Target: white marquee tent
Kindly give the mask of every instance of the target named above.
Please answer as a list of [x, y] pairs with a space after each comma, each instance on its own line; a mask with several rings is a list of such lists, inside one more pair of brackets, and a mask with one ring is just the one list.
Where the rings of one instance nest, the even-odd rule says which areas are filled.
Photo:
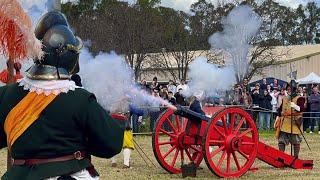
[[297, 80], [298, 83], [301, 84], [320, 84], [320, 76], [319, 76], [313, 72], [311, 73], [307, 76], [303, 78]]

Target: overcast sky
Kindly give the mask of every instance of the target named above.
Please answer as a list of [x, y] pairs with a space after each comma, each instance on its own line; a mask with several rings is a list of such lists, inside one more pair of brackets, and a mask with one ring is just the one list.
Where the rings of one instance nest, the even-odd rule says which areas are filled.
[[[190, 8], [191, 4], [192, 4], [195, 2], [197, 2], [197, 0], [161, 0], [161, 4], [162, 6], [171, 7], [178, 10], [182, 10], [188, 12]], [[293, 8], [299, 7], [297, 6], [300, 4], [305, 4], [312, 1], [316, 1], [316, 2], [320, 3], [320, 0], [274, 0], [276, 1], [283, 5], [289, 6]], [[238, 1], [242, 1], [240, 0], [208, 0], [215, 4], [216, 3], [219, 1], [231, 2]], [[118, 0], [120, 1], [124, 1], [128, 2], [132, 4], [133, 3], [137, 1], [135, 0]], [[76, 0], [61, 0], [64, 1], [78, 1]], [[38, 0], [32, 0], [35, 1], [40, 1]], [[264, 1], [262, 0], [256, 0], [259, 1]], [[28, 1], [30, 0], [25, 0]]]
[[[161, 5], [163, 6], [170, 7], [187, 12], [188, 12], [192, 3], [199, 1], [197, 0], [161, 0]], [[320, 2], [320, 0], [274, 0], [276, 1], [283, 5], [289, 6], [293, 8], [299, 7], [297, 6], [300, 4], [305, 4], [308, 2], [313, 1]], [[131, 3], [133, 3], [137, 0], [120, 0], [123, 1], [127, 1]], [[217, 3], [218, 0], [209, 0], [213, 3]], [[225, 1], [229, 1], [233, 2], [236, 0], [222, 0]]]

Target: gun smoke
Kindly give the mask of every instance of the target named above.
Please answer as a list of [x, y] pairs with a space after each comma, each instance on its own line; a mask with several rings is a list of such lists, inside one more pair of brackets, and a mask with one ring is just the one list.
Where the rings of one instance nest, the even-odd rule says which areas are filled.
[[247, 74], [249, 66], [248, 65], [248, 57], [250, 50], [253, 47], [250, 43], [261, 27], [262, 21], [261, 17], [253, 11], [251, 7], [246, 5], [242, 5], [236, 7], [231, 11], [227, 17], [223, 18], [222, 22], [223, 28], [223, 32], [218, 32], [214, 34], [209, 38], [209, 42], [213, 49], [219, 49], [224, 51], [228, 53], [231, 57], [232, 65], [234, 69], [236, 78], [238, 82], [243, 80]]
[[216, 96], [218, 92], [227, 90], [228, 89], [234, 84], [235, 80], [234, 75], [233, 77], [234, 72], [233, 68], [229, 66], [220, 68], [216, 65], [207, 62], [207, 59], [203, 57], [200, 57], [196, 59], [190, 64], [189, 71], [189, 76], [191, 80], [189, 84], [190, 90], [190, 95], [193, 95], [192, 94], [200, 91], [204, 91], [205, 96], [209, 97]]
[[106, 109], [112, 112], [127, 112], [129, 104], [136, 106], [147, 106], [158, 107], [161, 105], [170, 105], [168, 102], [159, 97], [155, 97], [150, 95], [145, 91], [140, 89], [135, 85], [133, 77], [133, 71], [127, 64], [124, 57], [120, 56], [113, 52], [109, 53], [100, 53], [96, 56], [93, 56], [86, 48], [82, 50], [80, 57], [80, 65], [81, 69], [79, 74], [82, 78], [84, 87], [91, 92], [95, 94], [97, 98], [99, 103]]
[[228, 16], [222, 19], [223, 31], [213, 34], [209, 39], [212, 49], [216, 49], [221, 50], [228, 54], [231, 58], [231, 64], [226, 63], [224, 67], [219, 67], [213, 64], [208, 63], [206, 58], [200, 57], [194, 60], [190, 65], [189, 73], [190, 83], [189, 82], [190, 92], [185, 93], [188, 96], [200, 91], [204, 91], [207, 97], [215, 96], [220, 93], [231, 88], [234, 83], [239, 82], [246, 76], [249, 67], [247, 63], [249, 52], [252, 47], [250, 43], [252, 39], [258, 32], [262, 22], [261, 18], [252, 10], [252, 8], [246, 5], [242, 5], [234, 8], [228, 15]]
[[29, 15], [32, 21], [34, 27], [35, 27], [37, 22], [38, 22], [42, 15], [53, 9], [54, 4], [54, 0], [18, 0], [27, 14]]

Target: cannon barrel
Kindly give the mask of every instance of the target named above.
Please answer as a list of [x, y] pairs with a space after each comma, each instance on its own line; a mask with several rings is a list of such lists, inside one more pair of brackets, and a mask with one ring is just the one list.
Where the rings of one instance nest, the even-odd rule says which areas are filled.
[[176, 109], [175, 114], [177, 114], [187, 118], [194, 119], [202, 119], [200, 120], [208, 122], [212, 119], [209, 117], [207, 117], [207, 116], [193, 111], [188, 108], [189, 107], [183, 106], [177, 106], [177, 111]]
[[[177, 106], [177, 111], [176, 109], [175, 114], [177, 114], [181, 116], [185, 117], [189, 119], [201, 119], [203, 121], [210, 122], [212, 118], [213, 117], [209, 117], [205, 115], [198, 113], [189, 109], [188, 107], [184, 106]], [[220, 120], [219, 119], [216, 123], [217, 126], [222, 127], [223, 125], [222, 121]], [[226, 122], [226, 126], [229, 127], [229, 122]]]

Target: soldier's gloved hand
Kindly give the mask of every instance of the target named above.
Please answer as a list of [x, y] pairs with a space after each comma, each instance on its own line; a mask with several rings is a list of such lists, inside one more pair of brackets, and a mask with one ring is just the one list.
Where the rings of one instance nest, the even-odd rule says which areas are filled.
[[300, 112], [300, 107], [294, 103], [292, 101], [290, 105], [291, 108], [295, 109], [295, 110]]

